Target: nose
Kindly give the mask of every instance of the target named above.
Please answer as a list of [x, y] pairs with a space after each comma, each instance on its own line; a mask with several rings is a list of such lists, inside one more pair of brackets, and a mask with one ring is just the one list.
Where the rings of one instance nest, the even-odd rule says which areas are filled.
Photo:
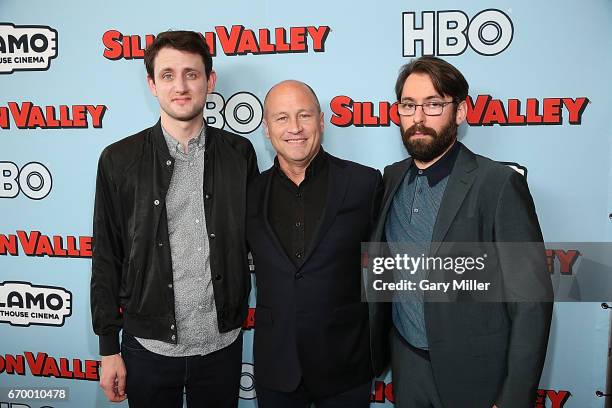
[[425, 120], [426, 116], [424, 113], [422, 104], [418, 106], [416, 106], [416, 110], [413, 116], [412, 115], [413, 123], [423, 123]]
[[186, 90], [186, 81], [182, 76], [178, 76], [175, 80], [174, 82], [174, 86], [175, 92], [180, 93], [184, 93]]
[[288, 128], [288, 132], [294, 134], [300, 133], [302, 130], [302, 125], [300, 121], [299, 120], [297, 114], [289, 119]]

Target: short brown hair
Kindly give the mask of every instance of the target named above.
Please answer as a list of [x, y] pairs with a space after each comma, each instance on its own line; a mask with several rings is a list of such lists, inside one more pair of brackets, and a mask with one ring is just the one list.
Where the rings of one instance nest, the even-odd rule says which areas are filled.
[[430, 56], [424, 56], [413, 60], [409, 63], [402, 66], [396, 82], [395, 89], [397, 100], [400, 101], [404, 84], [409, 75], [413, 73], [427, 74], [431, 80], [435, 90], [441, 95], [448, 95], [452, 97], [455, 102], [462, 102], [467, 98], [469, 87], [468, 83], [464, 77], [458, 69], [446, 61], [436, 57]]
[[192, 31], [173, 31], [169, 30], [158, 34], [153, 42], [146, 48], [144, 56], [144, 62], [148, 74], [154, 81], [154, 61], [159, 51], [163, 48], [167, 47], [182, 51], [193, 53], [201, 56], [204, 64], [206, 77], [209, 78], [212, 68], [212, 58], [210, 50], [202, 34]]

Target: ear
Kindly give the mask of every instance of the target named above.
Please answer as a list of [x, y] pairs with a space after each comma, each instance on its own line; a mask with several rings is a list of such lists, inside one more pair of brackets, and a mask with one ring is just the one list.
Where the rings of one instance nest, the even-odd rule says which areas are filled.
[[153, 96], [157, 97], [158, 96], [156, 88], [156, 85], [154, 79], [150, 77], [152, 76], [147, 75], [147, 83], [150, 90]]
[[208, 94], [214, 91], [215, 86], [217, 77], [216, 74], [217, 73], [213, 70], [211, 70], [210, 74], [207, 80], [207, 94]]
[[320, 119], [319, 117], [320, 123], [320, 132], [323, 133], [324, 129], [324, 123], [325, 125], [324, 117], [324, 113], [322, 110], [320, 113]]
[[266, 138], [270, 139], [268, 126], [267, 121], [265, 118], [262, 121], [264, 132], [264, 136], [265, 134]]
[[467, 102], [464, 100], [459, 103], [457, 107], [456, 118], [456, 124], [459, 125], [465, 121], [467, 114]]

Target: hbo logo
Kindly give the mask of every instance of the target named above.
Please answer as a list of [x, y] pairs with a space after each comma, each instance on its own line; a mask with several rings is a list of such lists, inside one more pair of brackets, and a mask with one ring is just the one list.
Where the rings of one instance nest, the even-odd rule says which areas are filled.
[[20, 170], [14, 162], [0, 161], [0, 198], [13, 198], [17, 197], [20, 191], [29, 198], [35, 200], [39, 200], [45, 198], [50, 192], [52, 188], [52, 177], [50, 172], [43, 164], [36, 162], [30, 162], [24, 165]]
[[237, 133], [244, 134], [250, 133], [257, 129], [261, 123], [263, 118], [263, 108], [261, 103], [255, 95], [247, 92], [240, 92], [231, 96], [226, 102], [221, 94], [216, 93], [212, 93], [207, 96], [207, 101], [204, 114], [208, 125], [221, 129], [226, 125], [233, 131]]
[[255, 384], [254, 375], [254, 365], [249, 363], [244, 363], [243, 361], [240, 383], [239, 398], [242, 399], [251, 400], [256, 398]]
[[416, 43], [421, 42], [423, 55], [455, 56], [464, 53], [469, 45], [477, 53], [487, 56], [497, 55], [507, 49], [513, 38], [513, 24], [509, 17], [501, 10], [493, 9], [486, 9], [477, 14], [470, 20], [464, 12], [458, 10], [438, 11], [425, 11], [421, 13], [421, 25], [417, 28], [415, 12], [403, 12], [403, 56], [408, 57], [416, 56]]

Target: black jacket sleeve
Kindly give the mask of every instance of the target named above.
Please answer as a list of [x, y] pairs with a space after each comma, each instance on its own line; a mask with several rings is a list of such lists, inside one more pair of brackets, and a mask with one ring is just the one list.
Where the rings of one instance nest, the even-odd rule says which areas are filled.
[[[495, 240], [500, 243], [498, 249], [500, 257], [506, 295], [511, 301], [505, 305], [511, 321], [510, 341], [507, 357], [508, 371], [496, 404], [499, 408], [512, 407], [527, 407], [532, 406], [544, 364], [546, 353], [552, 314], [552, 285], [546, 267], [543, 240], [536, 214], [534, 204], [524, 177], [513, 171], [504, 183], [497, 205], [495, 217]], [[504, 247], [504, 242], [513, 244]]]
[[256, 154], [254, 149], [251, 143], [248, 144], [247, 161], [247, 186], [260, 174], [258, 166]]
[[93, 227], [93, 242], [92, 269], [90, 293], [92, 320], [94, 332], [99, 336], [100, 355], [109, 355], [119, 353], [119, 332], [124, 324], [119, 302], [119, 292], [124, 258], [120, 221], [117, 214], [121, 214], [115, 185], [110, 174], [110, 159], [107, 149], [101, 155], [98, 165], [96, 182]]

